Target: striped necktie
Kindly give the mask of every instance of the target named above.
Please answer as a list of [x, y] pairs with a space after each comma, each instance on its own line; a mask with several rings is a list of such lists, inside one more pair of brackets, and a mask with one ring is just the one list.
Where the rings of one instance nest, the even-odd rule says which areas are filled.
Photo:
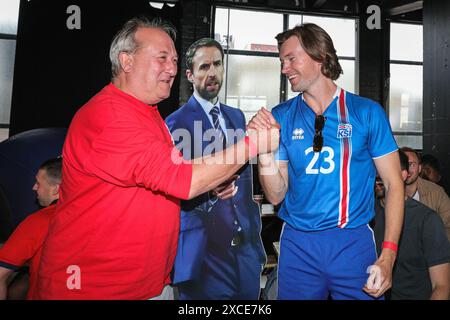
[[226, 147], [226, 141], [224, 132], [220, 124], [219, 118], [220, 110], [218, 106], [214, 106], [211, 110], [210, 112], [211, 116], [212, 116], [214, 129], [215, 129], [217, 133], [218, 139], [222, 140], [222, 145], [224, 150]]

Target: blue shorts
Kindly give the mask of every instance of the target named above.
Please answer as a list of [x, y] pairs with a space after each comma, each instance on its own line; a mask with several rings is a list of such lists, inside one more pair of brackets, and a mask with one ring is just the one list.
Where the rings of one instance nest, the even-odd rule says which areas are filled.
[[311, 232], [305, 232], [297, 230], [285, 223], [280, 240], [280, 251], [278, 277], [278, 300], [326, 300], [330, 295], [333, 300], [371, 300], [376, 299], [362, 291], [368, 277], [367, 268], [377, 260], [376, 247], [372, 230], [366, 225], [351, 229], [342, 229], [336, 228], [327, 230]]

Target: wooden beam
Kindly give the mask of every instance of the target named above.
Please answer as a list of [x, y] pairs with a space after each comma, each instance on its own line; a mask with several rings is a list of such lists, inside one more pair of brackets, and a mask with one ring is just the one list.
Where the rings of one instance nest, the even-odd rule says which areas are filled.
[[327, 1], [328, 0], [316, 0], [313, 5], [314, 8], [319, 8], [323, 6]]
[[411, 3], [403, 5], [402, 5], [389, 9], [389, 14], [392, 16], [403, 14], [423, 9], [423, 1], [416, 1]]

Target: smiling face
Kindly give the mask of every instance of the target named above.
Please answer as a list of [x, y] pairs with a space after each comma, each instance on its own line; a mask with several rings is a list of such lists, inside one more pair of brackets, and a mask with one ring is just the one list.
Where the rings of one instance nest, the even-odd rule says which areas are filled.
[[281, 72], [287, 77], [291, 85], [291, 90], [294, 92], [302, 92], [307, 91], [322, 77], [321, 68], [321, 63], [314, 61], [304, 50], [297, 36], [291, 36], [280, 46], [280, 59], [282, 66]]
[[421, 164], [419, 163], [419, 159], [417, 155], [413, 152], [407, 151], [405, 151], [406, 156], [407, 154], [409, 164], [408, 175], [406, 181], [407, 186], [416, 182], [419, 176], [421, 169]]
[[119, 57], [124, 74], [125, 74], [127, 91], [138, 99], [148, 104], [155, 104], [169, 97], [171, 87], [177, 72], [178, 56], [173, 42], [169, 35], [162, 30], [155, 28], [139, 28], [136, 32], [135, 39], [138, 44], [138, 49], [133, 53], [120, 53]]
[[186, 73], [188, 79], [193, 85], [196, 92], [204, 99], [212, 102], [218, 95], [222, 85], [223, 81], [224, 68], [223, 66], [222, 55], [219, 49], [213, 46], [211, 47], [199, 47], [196, 51], [192, 61], [192, 70], [187, 70]]

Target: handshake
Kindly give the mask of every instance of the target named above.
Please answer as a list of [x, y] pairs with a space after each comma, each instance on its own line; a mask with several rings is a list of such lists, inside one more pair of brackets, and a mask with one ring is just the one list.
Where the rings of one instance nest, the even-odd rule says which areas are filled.
[[[264, 108], [261, 108], [247, 125], [247, 131], [250, 155], [252, 157], [263, 154], [268, 154], [277, 150], [279, 146], [280, 136], [280, 126], [270, 112]], [[233, 197], [238, 192], [238, 187], [235, 182], [239, 179], [239, 175], [234, 175], [210, 192], [210, 196], [220, 198], [218, 199], [226, 200]]]
[[[254, 157], [258, 154], [267, 154], [275, 151], [278, 149], [280, 137], [280, 126], [270, 112], [263, 108], [261, 108], [248, 124], [247, 129], [250, 157]], [[220, 199], [225, 200], [232, 198], [238, 192], [238, 187], [235, 182], [239, 179], [239, 175], [234, 175], [214, 189], [208, 194], [212, 197], [216, 197]]]
[[277, 150], [279, 146], [280, 134], [280, 126], [275, 119], [271, 113], [265, 108], [261, 108], [251, 120], [247, 125], [247, 133], [250, 141], [256, 148], [257, 154], [264, 154], [273, 152]]

